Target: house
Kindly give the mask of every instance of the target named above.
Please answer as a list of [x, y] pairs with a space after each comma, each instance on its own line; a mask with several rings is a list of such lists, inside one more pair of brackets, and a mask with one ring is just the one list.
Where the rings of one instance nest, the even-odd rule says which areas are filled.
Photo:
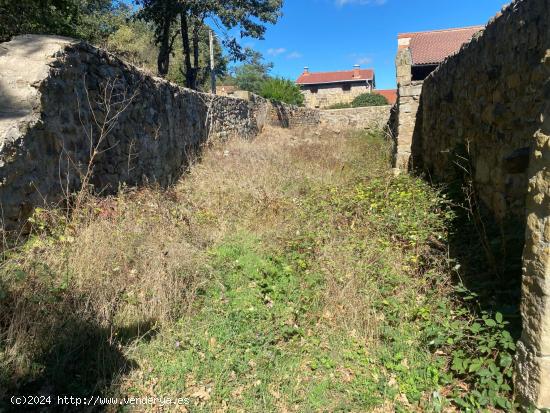
[[394, 105], [396, 103], [397, 99], [397, 90], [395, 89], [376, 89], [372, 92], [384, 96], [390, 105]]
[[375, 87], [375, 75], [373, 69], [361, 69], [359, 65], [355, 65], [353, 70], [329, 72], [310, 72], [307, 66], [304, 71], [296, 81], [296, 83], [300, 88], [305, 98], [305, 106], [315, 108], [326, 108], [332, 105], [343, 103], [350, 103], [357, 96], [364, 93], [370, 93]]
[[458, 52], [463, 44], [469, 42], [473, 36], [484, 28], [484, 26], [472, 26], [469, 27], [420, 32], [406, 33], [402, 33], [398, 35], [398, 50], [401, 51], [406, 49], [410, 51], [411, 63], [410, 73], [413, 81], [419, 81], [424, 79], [447, 57]]
[[397, 109], [393, 132], [395, 139], [393, 162], [394, 167], [405, 170], [411, 167], [410, 162], [411, 148], [414, 138], [415, 128], [423, 82], [446, 58], [458, 52], [464, 44], [469, 42], [477, 33], [483, 30], [485, 26], [474, 26], [461, 28], [409, 33], [402, 33], [398, 35], [398, 50], [396, 60], [396, 69], [398, 89]]

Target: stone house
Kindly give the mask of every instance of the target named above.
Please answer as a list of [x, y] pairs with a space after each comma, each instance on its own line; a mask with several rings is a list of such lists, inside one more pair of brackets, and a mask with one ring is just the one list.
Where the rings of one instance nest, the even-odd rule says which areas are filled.
[[396, 136], [396, 142], [394, 156], [394, 166], [406, 170], [409, 166], [410, 154], [423, 80], [431, 73], [448, 57], [458, 52], [463, 45], [471, 40], [474, 35], [484, 29], [484, 26], [471, 26], [473, 27], [455, 28], [442, 30], [408, 33], [402, 33], [398, 35], [398, 50], [396, 60], [396, 69], [398, 89], [398, 104], [396, 128], [394, 132]]
[[296, 83], [300, 88], [305, 98], [304, 102], [306, 107], [315, 108], [326, 108], [332, 105], [342, 103], [350, 103], [356, 96], [366, 93], [371, 93], [375, 87], [375, 75], [373, 69], [361, 69], [359, 65], [355, 65], [353, 70], [329, 72], [310, 72], [307, 66], [304, 71], [296, 81]]

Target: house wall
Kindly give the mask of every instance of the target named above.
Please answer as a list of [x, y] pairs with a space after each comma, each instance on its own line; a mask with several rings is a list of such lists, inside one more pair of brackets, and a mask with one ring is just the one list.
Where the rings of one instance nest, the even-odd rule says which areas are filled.
[[398, 89], [394, 124], [392, 125], [393, 129], [394, 148], [393, 153], [393, 166], [398, 169], [407, 171], [410, 167], [411, 149], [416, 126], [423, 81], [412, 81], [412, 58], [410, 48], [400, 47], [396, 57], [396, 69]]
[[[363, 82], [352, 84], [350, 91], [344, 91], [342, 87], [344, 84], [335, 84], [319, 85], [314, 87], [309, 85], [303, 86], [301, 88], [305, 99], [304, 103], [306, 107], [313, 108], [326, 108], [339, 103], [351, 103], [355, 97], [361, 94], [371, 92], [372, 90], [371, 84]], [[317, 93], [312, 93], [312, 89], [317, 89]]]

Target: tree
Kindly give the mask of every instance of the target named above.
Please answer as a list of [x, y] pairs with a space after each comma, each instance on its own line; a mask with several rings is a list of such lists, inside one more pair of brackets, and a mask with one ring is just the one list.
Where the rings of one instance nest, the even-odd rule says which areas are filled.
[[181, 10], [181, 4], [176, 0], [136, 0], [136, 4], [143, 6], [137, 13], [137, 18], [153, 24], [154, 28], [154, 38], [156, 43], [159, 47], [157, 62], [158, 76], [165, 77], [168, 73], [170, 60], [170, 56], [173, 50], [173, 45], [179, 31], [173, 29]]
[[105, 42], [104, 46], [111, 52], [131, 63], [140, 67], [152, 73], [157, 73], [157, 58], [159, 49], [155, 43], [154, 32], [154, 28], [149, 24], [141, 20], [132, 18], [131, 12], [118, 26], [116, 30], [110, 35]]
[[112, 29], [108, 21], [111, 13], [120, 6], [116, 2], [114, 6], [112, 0], [27, 0], [9, 1], [1, 0], [0, 5], [0, 41], [5, 41], [15, 35], [32, 33], [41, 34], [54, 34], [75, 37], [94, 42], [101, 38], [105, 38]]
[[269, 79], [269, 73], [273, 67], [273, 63], [264, 63], [262, 55], [258, 52], [248, 49], [244, 52], [248, 55], [248, 63], [242, 65], [236, 68], [234, 72], [235, 80], [235, 84], [242, 90], [246, 90], [259, 95], [264, 82]]
[[302, 106], [304, 101], [304, 97], [299, 88], [293, 81], [281, 78], [272, 78], [267, 80], [263, 83], [260, 91], [260, 95], [265, 98], [294, 105]]
[[[182, 44], [187, 88], [197, 89], [197, 74], [200, 62], [200, 30], [204, 22], [208, 18], [227, 29], [239, 27], [241, 37], [263, 38], [266, 28], [265, 23], [275, 23], [279, 18], [283, 0], [180, 0], [181, 7], [180, 14], [180, 32], [182, 36]], [[228, 49], [233, 57], [239, 59], [245, 58], [243, 52], [235, 37], [226, 36], [223, 43]], [[191, 61], [191, 43], [193, 47], [193, 65]]]
[[[210, 72], [209, 63], [210, 59], [209, 46], [209, 35], [210, 27], [204, 23], [198, 32], [199, 54], [198, 64], [192, 62], [192, 66], [194, 71], [195, 81], [197, 89], [206, 91], [210, 89]], [[173, 55], [173, 63], [171, 64], [167, 79], [181, 85], [185, 86], [187, 83], [183, 52], [181, 48], [174, 48]], [[215, 71], [216, 76], [221, 77], [227, 75], [227, 66], [228, 62], [226, 57], [224, 56], [222, 46], [217, 37], [214, 37], [214, 56], [216, 64]]]

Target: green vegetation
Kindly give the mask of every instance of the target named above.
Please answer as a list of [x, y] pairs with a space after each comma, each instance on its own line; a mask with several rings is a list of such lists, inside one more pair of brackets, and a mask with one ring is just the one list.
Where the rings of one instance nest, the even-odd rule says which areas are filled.
[[304, 97], [299, 88], [293, 81], [281, 78], [272, 78], [263, 82], [261, 87], [260, 94], [263, 97], [272, 100], [300, 106], [302, 106], [304, 101]]
[[383, 96], [379, 94], [375, 93], [364, 93], [354, 98], [352, 102], [352, 107], [378, 106], [388, 105], [387, 99]]
[[270, 77], [269, 73], [273, 67], [273, 63], [265, 63], [261, 54], [248, 49], [248, 62], [235, 68], [233, 77], [235, 85], [240, 89], [248, 91], [256, 94], [260, 93], [263, 83], [269, 79]]
[[0, 41], [5, 41], [14, 35], [31, 33], [56, 34], [81, 38], [94, 42], [99, 41], [109, 35], [113, 28], [113, 20], [130, 8], [122, 4], [115, 6], [111, 0], [46, 0], [40, 1], [26, 0], [16, 2], [4, 1], [0, 3]]
[[[0, 1], [0, 42], [9, 40], [13, 36], [27, 33], [62, 35], [82, 39], [101, 47], [106, 47], [112, 52], [158, 75], [193, 89], [209, 90], [210, 67], [209, 62], [209, 26], [205, 24], [205, 19], [212, 19], [225, 28], [221, 39], [215, 37], [214, 44], [216, 75], [221, 78], [227, 75], [227, 63], [229, 59], [243, 61], [250, 55], [250, 51], [243, 50], [235, 38], [230, 35], [231, 29], [238, 28], [241, 36], [261, 38], [265, 30], [265, 24], [276, 22], [280, 16], [281, 0], [261, 0], [252, 2], [207, 0], [134, 0], [136, 8], [124, 1], [112, 0], [23, 0], [18, 2]], [[224, 56], [222, 52], [222, 44], [228, 55]]]
[[[192, 412], [379, 411], [416, 412], [512, 410], [511, 368], [514, 345], [507, 317], [485, 305], [477, 294], [454, 282], [460, 272], [459, 263], [448, 258], [448, 242], [456, 236], [452, 229], [459, 218], [445, 196], [417, 177], [393, 175], [389, 168], [388, 144], [380, 135], [301, 136], [279, 129], [252, 142], [236, 140], [210, 147], [177, 187], [164, 191], [150, 189], [137, 191], [123, 190], [117, 197], [101, 199], [89, 197], [83, 207], [69, 216], [58, 210], [38, 210], [30, 221], [33, 229], [27, 243], [5, 251], [0, 269], [0, 397], [47, 388], [52, 393], [190, 397]], [[470, 240], [460, 246], [465, 251], [478, 246]]]
[[380, 106], [389, 104], [385, 97], [376, 93], [366, 93], [356, 96], [351, 103], [338, 103], [330, 106], [329, 109], [337, 109], [352, 108], [372, 106]]

